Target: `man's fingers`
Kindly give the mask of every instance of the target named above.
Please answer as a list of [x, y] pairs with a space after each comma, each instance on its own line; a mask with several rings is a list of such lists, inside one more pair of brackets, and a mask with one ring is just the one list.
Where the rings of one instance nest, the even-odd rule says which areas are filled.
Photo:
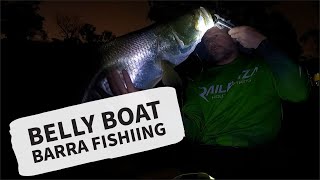
[[114, 80], [116, 86], [120, 92], [120, 94], [124, 94], [128, 93], [128, 92], [123, 82], [120, 77], [119, 73], [115, 70], [111, 72], [112, 74], [112, 76]]
[[242, 26], [238, 26], [240, 27], [235, 27], [230, 29], [228, 32], [229, 35], [237, 34], [237, 33], [241, 32], [242, 28]]
[[230, 36], [234, 39], [239, 39], [241, 37], [241, 33], [237, 33], [235, 34], [231, 34]]
[[240, 33], [236, 33], [238, 34], [231, 35], [231, 37], [241, 44], [243, 44], [245, 40], [243, 37], [245, 37]]
[[250, 27], [246, 26], [236, 26], [238, 27], [231, 28], [228, 32], [229, 35], [240, 33], [244, 32], [245, 31]]
[[111, 90], [114, 95], [119, 95], [120, 93], [120, 92], [116, 84], [111, 72], [107, 73], [107, 80], [109, 84], [109, 86]]
[[236, 27], [229, 30], [228, 34], [234, 39], [240, 43], [243, 46], [247, 48], [252, 48], [256, 49], [263, 40], [267, 38], [262, 34], [261, 34], [253, 28], [248, 26], [239, 26], [241, 27]]
[[130, 92], [135, 92], [136, 90], [136, 89], [133, 84], [131, 79], [127, 71], [126, 70], [122, 70], [123, 77], [127, 87], [127, 90], [130, 94]]
[[244, 34], [244, 31], [241, 29], [245, 28], [242, 26], [240, 27], [236, 27], [232, 29], [228, 32], [230, 36], [234, 39], [236, 39], [238, 41], [243, 38]]

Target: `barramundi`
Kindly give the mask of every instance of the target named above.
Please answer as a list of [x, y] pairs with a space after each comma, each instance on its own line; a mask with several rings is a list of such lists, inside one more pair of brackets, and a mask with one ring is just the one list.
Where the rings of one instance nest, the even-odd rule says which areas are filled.
[[[166, 23], [156, 23], [140, 30], [121, 36], [112, 41], [102, 45], [100, 49], [102, 60], [101, 68], [100, 69], [90, 83], [84, 95], [83, 102], [87, 101], [113, 95], [108, 83], [106, 76], [107, 72], [113, 70], [120, 72], [123, 70], [127, 71], [135, 87], [139, 89], [149, 89], [155, 86], [161, 79], [164, 85], [170, 85], [174, 80], [173, 76], [174, 72], [173, 68], [183, 62], [194, 50], [207, 30], [214, 26], [214, 21], [210, 13], [207, 9], [200, 7], [174, 19]], [[121, 72], [120, 77], [123, 79]]]

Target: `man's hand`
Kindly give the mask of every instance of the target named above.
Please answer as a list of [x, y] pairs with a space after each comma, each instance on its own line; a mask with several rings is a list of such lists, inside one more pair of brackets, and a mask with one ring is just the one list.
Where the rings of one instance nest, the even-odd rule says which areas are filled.
[[116, 70], [114, 70], [107, 74], [107, 79], [111, 90], [114, 95], [118, 95], [125, 94], [138, 91], [134, 86], [127, 71], [126, 70], [122, 70], [122, 74], [125, 82], [122, 81], [119, 74]]
[[243, 47], [248, 48], [252, 48], [256, 49], [263, 40], [267, 38], [253, 28], [248, 26], [238, 26], [240, 27], [235, 27], [229, 30], [228, 34], [242, 45]]

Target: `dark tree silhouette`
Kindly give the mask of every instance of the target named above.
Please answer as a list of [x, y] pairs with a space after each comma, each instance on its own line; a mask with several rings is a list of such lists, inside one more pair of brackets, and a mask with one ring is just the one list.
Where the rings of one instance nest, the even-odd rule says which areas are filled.
[[44, 18], [38, 14], [39, 6], [40, 2], [22, 1], [17, 2], [5, 1], [1, 1], [1, 25], [2, 23], [1, 33], [5, 35], [8, 39], [13, 40], [28, 40], [32, 39], [36, 35], [40, 35], [41, 38], [44, 39], [47, 37], [46, 33], [43, 29], [43, 24]]
[[101, 35], [99, 37], [99, 42], [106, 43], [104, 42], [108, 42], [116, 38], [116, 36], [110, 31], [104, 30], [106, 31], [103, 31]]
[[66, 39], [79, 39], [80, 32], [82, 25], [82, 24], [79, 17], [75, 16], [69, 16], [61, 15], [57, 15], [56, 18], [57, 24], [60, 29], [60, 33], [63, 38]]
[[79, 32], [83, 40], [89, 43], [97, 41], [98, 37], [98, 36], [95, 31], [96, 31], [96, 27], [90, 24], [87, 23], [85, 24], [80, 28]]
[[111, 31], [106, 31], [108, 30], [103, 31], [101, 34], [97, 34], [96, 31], [96, 27], [90, 24], [86, 23], [81, 27], [80, 32], [79, 30], [82, 40], [88, 43], [104, 43], [109, 42], [109, 41], [114, 39], [115, 37]]

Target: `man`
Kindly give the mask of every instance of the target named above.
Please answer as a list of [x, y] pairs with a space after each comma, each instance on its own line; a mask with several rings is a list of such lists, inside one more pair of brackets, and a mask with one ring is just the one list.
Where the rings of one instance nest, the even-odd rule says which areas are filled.
[[[296, 102], [302, 101], [307, 99], [309, 90], [307, 77], [298, 65], [294, 63], [284, 54], [272, 47], [265, 36], [261, 34], [251, 27], [243, 26], [234, 28], [229, 31], [214, 27], [207, 31], [202, 40], [208, 54], [205, 60], [208, 68], [188, 83], [186, 90], [186, 99], [183, 108], [183, 112], [186, 118], [185, 124], [188, 138], [201, 143], [221, 146], [244, 147], [253, 146], [265, 143], [275, 138], [280, 128], [281, 112], [281, 99]], [[108, 75], [108, 80], [113, 91], [117, 95], [126, 93], [136, 91], [132, 84], [126, 71], [123, 71], [126, 87], [115, 71]], [[254, 49], [261, 55], [262, 59], [245, 59], [246, 57], [240, 55], [236, 42], [238, 42], [245, 48]]]
[[[307, 77], [300, 67], [293, 62], [283, 53], [274, 48], [268, 41], [266, 37], [251, 27], [241, 26], [230, 30], [213, 27], [206, 32], [202, 40], [206, 53], [203, 59], [206, 65], [204, 71], [189, 80], [186, 89], [186, 97], [182, 110], [184, 118], [184, 126], [186, 133], [186, 137], [194, 144], [201, 144], [206, 146], [201, 146], [204, 150], [196, 150], [194, 154], [183, 157], [190, 159], [189, 165], [193, 163], [205, 166], [214, 166], [213, 164], [226, 161], [237, 162], [244, 160], [236, 160], [240, 155], [243, 159], [247, 154], [241, 153], [232, 153], [238, 149], [258, 147], [272, 142], [276, 137], [280, 128], [282, 115], [281, 100], [285, 100], [295, 102], [303, 101], [307, 99], [309, 91]], [[112, 89], [115, 94], [120, 94], [132, 92], [137, 90], [133, 86], [127, 73], [123, 71], [127, 89], [120, 79], [118, 74], [114, 72], [108, 76], [108, 80]], [[240, 54], [237, 44], [238, 43], [245, 48], [252, 49], [261, 57], [248, 57]], [[196, 170], [207, 170], [209, 173], [215, 170], [201, 167]], [[234, 164], [235, 168], [241, 167], [241, 164]], [[224, 167], [231, 167], [231, 163], [227, 163]], [[211, 147], [219, 147], [217, 151]], [[218, 174], [223, 174], [224, 168]], [[233, 176], [223, 176], [225, 179]], [[215, 166], [218, 172], [219, 165]]]
[[[186, 125], [186, 129], [191, 139], [206, 144], [236, 147], [248, 147], [266, 143], [272, 140], [276, 137], [280, 127], [281, 119], [281, 99], [296, 102], [306, 100], [308, 93], [307, 78], [298, 65], [295, 64], [284, 54], [273, 48], [264, 36], [252, 28], [243, 26], [234, 28], [229, 31], [212, 28], [204, 35], [203, 40], [204, 45], [208, 53], [206, 64], [210, 67], [196, 77], [189, 83], [186, 94], [186, 103], [182, 109], [187, 118]], [[246, 59], [247, 57], [240, 55], [235, 41], [239, 42], [245, 48], [255, 49], [262, 58]]]

